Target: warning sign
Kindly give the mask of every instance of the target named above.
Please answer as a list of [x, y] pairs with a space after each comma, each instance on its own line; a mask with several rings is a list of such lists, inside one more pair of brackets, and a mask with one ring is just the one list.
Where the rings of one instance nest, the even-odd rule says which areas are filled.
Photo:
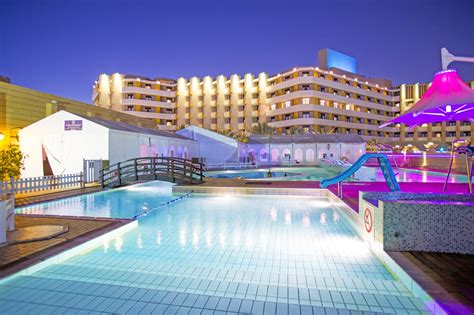
[[366, 207], [364, 211], [364, 214], [363, 218], [364, 222], [364, 226], [367, 232], [370, 233], [371, 233], [373, 226], [373, 217], [371, 209], [368, 207]]

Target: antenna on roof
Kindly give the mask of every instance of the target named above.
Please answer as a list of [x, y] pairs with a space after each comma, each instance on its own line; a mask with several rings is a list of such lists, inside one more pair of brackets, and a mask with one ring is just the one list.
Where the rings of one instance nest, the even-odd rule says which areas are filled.
[[474, 57], [467, 57], [455, 56], [448, 51], [444, 46], [441, 50], [441, 52], [442, 70], [447, 70], [448, 65], [452, 62], [456, 61], [465, 62], [474, 62]]

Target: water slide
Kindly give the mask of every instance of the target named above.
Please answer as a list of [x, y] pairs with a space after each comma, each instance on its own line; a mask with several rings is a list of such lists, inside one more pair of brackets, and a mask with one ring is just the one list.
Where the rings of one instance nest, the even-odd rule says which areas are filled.
[[320, 188], [326, 188], [330, 185], [338, 183], [343, 181], [353, 175], [357, 170], [361, 168], [366, 161], [372, 158], [376, 158], [377, 159], [390, 191], [400, 191], [400, 188], [394, 173], [387, 156], [383, 154], [377, 153], [369, 153], [363, 155], [351, 166], [346, 170], [335, 177], [322, 180], [320, 184]]

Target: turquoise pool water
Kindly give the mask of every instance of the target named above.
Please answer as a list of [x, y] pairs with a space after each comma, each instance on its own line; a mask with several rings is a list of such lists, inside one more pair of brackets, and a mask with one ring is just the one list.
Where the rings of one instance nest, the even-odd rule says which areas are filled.
[[[324, 179], [333, 177], [338, 173], [338, 169], [334, 169], [318, 167], [276, 167], [271, 169], [276, 175], [270, 179], [263, 176], [266, 180], [302, 181], [308, 180], [319, 181]], [[399, 182], [445, 182], [446, 174], [438, 172], [404, 169], [395, 169], [394, 171]], [[246, 170], [236, 170], [214, 171], [207, 172], [205, 176], [214, 177], [240, 177], [250, 179], [260, 179], [262, 175], [266, 175], [267, 169], [250, 169]], [[458, 182], [463, 183], [467, 182], [467, 176], [454, 174], [450, 176], [449, 182]], [[378, 167], [376, 171], [375, 181], [385, 181], [383, 174]], [[282, 175], [287, 174], [287, 176]]]
[[[80, 314], [90, 312], [141, 314], [218, 314], [222, 313], [261, 314], [346, 314], [380, 313], [401, 314], [416, 314], [427, 313], [423, 303], [412, 295], [403, 285], [392, 276], [361, 239], [356, 236], [342, 213], [326, 200], [307, 197], [266, 197], [258, 196], [240, 197], [194, 195], [170, 206], [163, 207], [140, 218], [138, 228], [112, 240], [86, 254], [74, 257], [58, 265], [52, 265], [28, 276], [20, 276], [0, 286], [0, 314]], [[121, 190], [113, 193], [104, 194], [104, 199], [119, 207], [127, 205], [116, 201], [129, 191]], [[151, 196], [147, 203], [154, 203]]]
[[93, 194], [90, 194], [43, 203], [15, 209], [16, 213], [29, 214], [53, 215], [89, 216], [94, 217], [130, 218], [142, 213], [155, 209], [161, 204], [173, 199], [172, 188], [173, 184], [166, 182], [157, 182], [145, 183]]

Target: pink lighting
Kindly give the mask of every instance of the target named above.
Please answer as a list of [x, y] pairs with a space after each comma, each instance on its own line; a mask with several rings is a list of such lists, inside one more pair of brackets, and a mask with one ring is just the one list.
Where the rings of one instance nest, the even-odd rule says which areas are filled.
[[433, 123], [447, 121], [474, 121], [474, 90], [467, 86], [458, 75], [456, 70], [445, 70], [435, 74], [431, 85], [421, 99], [408, 110], [401, 115], [381, 126], [382, 127], [396, 123], [403, 123], [410, 127], [412, 127], [426, 123]]

